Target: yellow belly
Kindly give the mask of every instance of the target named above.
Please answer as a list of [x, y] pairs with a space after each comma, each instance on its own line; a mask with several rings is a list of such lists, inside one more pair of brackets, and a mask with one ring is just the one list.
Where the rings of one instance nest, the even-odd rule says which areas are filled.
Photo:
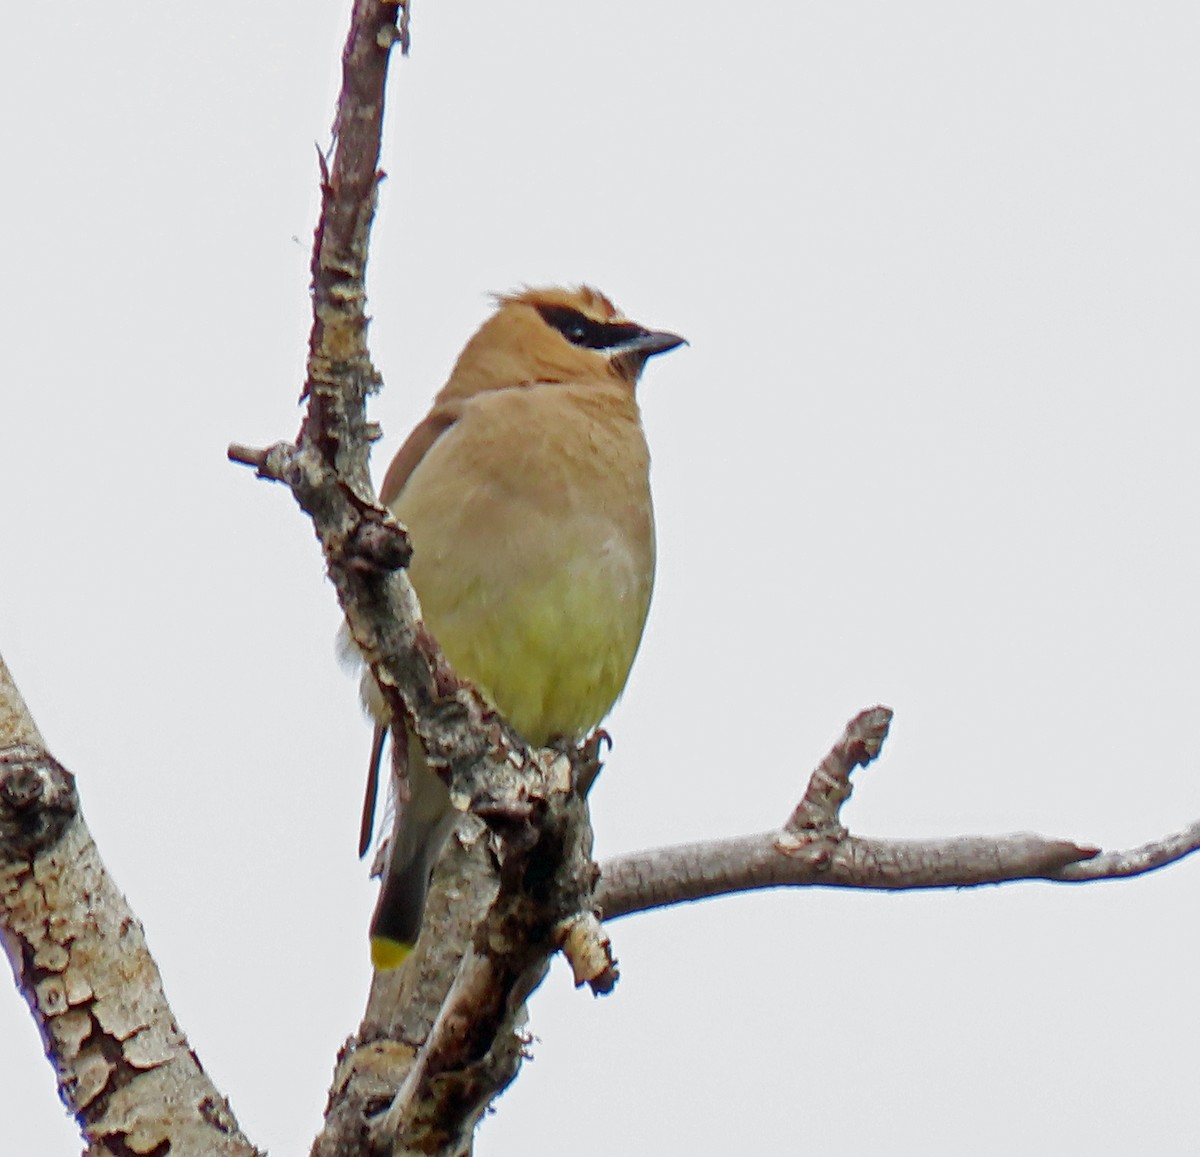
[[528, 741], [539, 746], [558, 736], [575, 737], [590, 731], [607, 713], [623, 689], [638, 646], [649, 601], [649, 588], [623, 593], [601, 573], [579, 575], [564, 571], [500, 591], [480, 589], [453, 591], [423, 582], [422, 569], [414, 563], [413, 576], [426, 621], [456, 671], [476, 684]]

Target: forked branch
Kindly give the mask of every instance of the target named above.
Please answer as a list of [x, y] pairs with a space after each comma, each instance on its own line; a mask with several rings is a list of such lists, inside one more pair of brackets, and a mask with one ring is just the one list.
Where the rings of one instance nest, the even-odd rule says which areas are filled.
[[1083, 882], [1139, 875], [1179, 860], [1200, 848], [1200, 821], [1168, 837], [1130, 850], [1103, 852], [1097, 847], [1030, 833], [921, 840], [893, 840], [852, 835], [840, 823], [839, 812], [851, 793], [850, 772], [877, 757], [893, 717], [889, 708], [874, 707], [856, 716], [812, 775], [800, 804], [780, 829], [755, 835], [661, 848], [617, 857], [603, 863], [595, 900], [607, 920], [665, 906], [763, 888], [814, 886], [884, 890], [960, 888], [1031, 879], [1065, 882]]

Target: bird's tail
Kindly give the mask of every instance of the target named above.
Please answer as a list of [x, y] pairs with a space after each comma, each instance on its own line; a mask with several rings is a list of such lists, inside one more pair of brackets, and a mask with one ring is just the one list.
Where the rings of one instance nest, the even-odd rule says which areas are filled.
[[428, 767], [418, 741], [409, 734], [408, 799], [397, 802], [395, 822], [380, 894], [370, 926], [372, 964], [378, 970], [388, 970], [400, 966], [415, 946], [421, 927], [430, 876], [446, 838], [453, 827], [457, 814], [451, 804], [446, 786]]

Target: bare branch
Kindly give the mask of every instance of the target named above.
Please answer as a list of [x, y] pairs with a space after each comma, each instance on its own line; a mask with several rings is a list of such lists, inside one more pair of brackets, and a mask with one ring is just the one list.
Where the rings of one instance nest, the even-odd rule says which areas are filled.
[[171, 1013], [141, 927], [103, 865], [81, 815], [73, 777], [49, 755], [7, 669], [0, 658], [0, 935], [18, 986], [26, 998], [57, 1076], [60, 1095], [78, 1122], [92, 1154], [170, 1152], [177, 1155], [253, 1157], [259, 1152], [241, 1132], [226, 1100], [211, 1083]]
[[[461, 1153], [489, 1102], [512, 1080], [521, 1059], [523, 1000], [541, 980], [566, 924], [591, 910], [595, 876], [587, 806], [575, 784], [591, 773], [581, 753], [531, 752], [473, 689], [456, 678], [422, 624], [415, 595], [403, 569], [409, 558], [407, 537], [373, 495], [368, 469], [368, 451], [378, 432], [366, 415], [366, 400], [380, 382], [366, 346], [365, 267], [379, 179], [378, 164], [388, 52], [399, 36], [397, 6], [376, 0], [356, 0], [345, 51], [332, 161], [323, 167], [322, 204], [312, 258], [313, 318], [305, 389], [308, 409], [294, 447], [282, 443], [266, 451], [231, 445], [228, 456], [287, 486], [311, 519], [351, 634], [400, 728], [411, 722], [434, 768], [449, 782], [454, 802], [486, 823], [487, 839], [467, 820], [460, 830], [463, 875], [455, 881], [457, 903], [440, 909], [437, 882], [429, 899], [423, 939], [397, 981], [377, 976], [364, 1024], [341, 1058], [324, 1130], [314, 1144], [314, 1154], [351, 1153], [368, 1134], [375, 1152]], [[464, 896], [463, 881], [475, 881], [476, 891]]]
[[812, 774], [803, 797], [784, 827], [784, 832], [798, 848], [820, 838], [840, 839], [845, 831], [838, 819], [841, 808], [851, 795], [850, 775], [857, 767], [865, 766], [879, 755], [894, 713], [885, 706], [877, 706], [862, 712], [848, 723], [842, 735]]
[[296, 448], [290, 444], [281, 442], [264, 449], [256, 449], [232, 443], [226, 451], [229, 461], [255, 467], [259, 477], [267, 480], [284, 481], [284, 471], [288, 463], [296, 452]]
[[888, 708], [874, 707], [855, 717], [812, 775], [801, 802], [780, 830], [750, 836], [657, 849], [618, 857], [603, 864], [595, 898], [606, 920], [684, 902], [764, 888], [814, 886], [884, 890], [962, 888], [1026, 879], [1079, 883], [1141, 874], [1172, 863], [1200, 848], [1200, 823], [1164, 839], [1128, 851], [1103, 853], [1096, 847], [1029, 833], [927, 840], [894, 840], [850, 835], [836, 817], [850, 793], [849, 773], [877, 757], [893, 716]]
[[1093, 880], [1122, 878], [1143, 874], [1171, 864], [1200, 849], [1200, 820], [1189, 827], [1162, 839], [1125, 851], [1101, 852], [1087, 862], [1073, 863], [1052, 874], [1048, 873], [1045, 878], [1065, 882], [1085, 882]]
[[16, 747], [30, 747], [40, 750], [45, 750], [44, 741], [1, 656], [0, 657], [0, 751]]
[[563, 954], [571, 965], [576, 986], [587, 984], [596, 995], [611, 993], [618, 977], [616, 962], [613, 956], [611, 942], [595, 914], [587, 913], [571, 918], [561, 931]]

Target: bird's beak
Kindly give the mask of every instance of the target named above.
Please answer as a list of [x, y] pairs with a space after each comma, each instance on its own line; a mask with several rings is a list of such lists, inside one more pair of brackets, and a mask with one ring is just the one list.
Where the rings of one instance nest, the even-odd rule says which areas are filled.
[[642, 330], [618, 345], [613, 347], [611, 364], [632, 384], [638, 380], [647, 360], [652, 356], [668, 351], [686, 343], [685, 339], [672, 332]]
[[632, 355], [642, 360], [687, 344], [687, 340], [676, 334], [664, 331], [646, 331], [622, 344], [620, 351], [622, 355]]

